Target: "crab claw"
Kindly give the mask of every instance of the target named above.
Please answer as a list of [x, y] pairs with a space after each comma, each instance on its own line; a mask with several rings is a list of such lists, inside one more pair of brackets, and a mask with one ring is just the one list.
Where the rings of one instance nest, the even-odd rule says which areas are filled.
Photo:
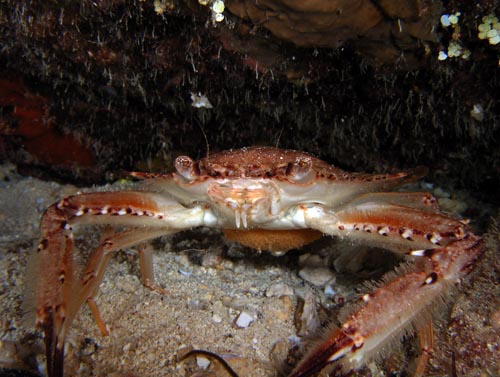
[[311, 353], [302, 360], [291, 373], [287, 377], [304, 377], [311, 376], [319, 372], [328, 365], [335, 361], [340, 359], [352, 349], [356, 347], [353, 339], [346, 334], [340, 329], [337, 328], [334, 334], [325, 342], [320, 343], [317, 347], [313, 349]]
[[483, 242], [481, 238], [469, 232], [462, 240], [456, 241], [442, 248], [433, 249], [426, 260], [432, 271], [411, 271], [416, 267], [411, 265], [400, 267], [396, 274], [392, 273], [387, 274], [377, 289], [362, 296], [359, 309], [348, 316], [340, 328], [335, 326], [325, 333], [322, 340], [318, 342], [288, 377], [305, 377], [321, 370], [330, 364], [337, 362], [337, 366], [345, 372], [356, 369], [375, 357], [384, 349], [394, 344], [394, 340], [406, 333], [411, 333], [421, 328], [431, 317], [432, 311], [439, 311], [444, 297], [452, 285], [468, 274], [483, 251]]

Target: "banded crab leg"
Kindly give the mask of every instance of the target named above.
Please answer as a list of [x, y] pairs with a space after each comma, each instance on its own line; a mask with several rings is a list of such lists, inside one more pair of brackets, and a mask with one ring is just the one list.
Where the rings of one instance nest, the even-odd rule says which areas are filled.
[[[48, 376], [63, 376], [64, 342], [68, 329], [82, 305], [87, 301], [103, 333], [107, 331], [101, 319], [93, 298], [102, 280], [105, 270], [114, 251], [139, 244], [148, 240], [203, 224], [204, 208], [200, 207], [186, 208], [172, 199], [153, 193], [128, 191], [119, 193], [113, 192], [91, 193], [69, 197], [48, 208], [42, 217], [41, 224], [42, 239], [36, 252], [36, 257], [39, 270], [36, 295], [36, 325], [43, 330], [45, 338]], [[80, 224], [107, 224], [133, 227], [104, 239], [91, 256], [81, 275], [74, 262], [74, 244], [72, 227]], [[152, 266], [145, 266], [140, 268], [150, 276], [142, 277], [144, 281], [151, 281]], [[151, 263], [151, 259], [147, 254], [139, 259], [144, 263]]]
[[290, 377], [308, 376], [334, 363], [337, 368], [346, 371], [358, 368], [377, 356], [384, 348], [407, 332], [422, 327], [431, 320], [433, 309], [447, 294], [448, 289], [469, 272], [482, 251], [482, 239], [468, 231], [465, 223], [430, 210], [398, 204], [406, 202], [398, 193], [387, 196], [387, 202], [379, 201], [385, 194], [372, 194], [378, 201], [371, 201], [372, 193], [346, 207], [333, 212], [318, 205], [301, 206], [302, 214], [296, 218], [303, 217], [304, 225], [328, 234], [342, 237], [349, 234], [349, 238], [420, 258], [419, 271], [414, 265], [400, 268], [394, 273], [388, 273], [375, 290], [362, 296], [357, 310], [344, 317], [340, 328], [332, 327], [310, 351], [291, 373]]

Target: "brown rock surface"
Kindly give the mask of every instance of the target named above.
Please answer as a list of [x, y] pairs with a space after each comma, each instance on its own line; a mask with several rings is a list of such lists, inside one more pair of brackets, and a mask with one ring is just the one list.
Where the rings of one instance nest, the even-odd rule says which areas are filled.
[[237, 16], [251, 21], [256, 25], [267, 29], [276, 37], [302, 47], [329, 47], [336, 48], [348, 41], [354, 43], [362, 54], [384, 63], [394, 63], [400, 54], [417, 49], [419, 40], [435, 40], [434, 25], [436, 21], [436, 6], [424, 1], [393, 1], [387, 0], [376, 3], [366, 0], [355, 1], [343, 0], [332, 1], [268, 0], [258, 2], [247, 0], [227, 1], [227, 8]]

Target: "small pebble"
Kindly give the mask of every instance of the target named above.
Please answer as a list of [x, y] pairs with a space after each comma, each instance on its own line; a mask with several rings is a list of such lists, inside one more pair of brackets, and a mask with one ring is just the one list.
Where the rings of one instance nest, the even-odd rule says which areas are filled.
[[178, 271], [182, 276], [187, 277], [191, 276], [193, 271], [192, 270], [189, 266], [179, 267]]
[[463, 201], [450, 199], [446, 198], [441, 198], [443, 199], [439, 199], [439, 205], [441, 209], [445, 211], [450, 213], [459, 214], [464, 213], [467, 209], [468, 208], [467, 204]]
[[288, 285], [283, 283], [276, 283], [267, 288], [266, 292], [265, 293], [266, 297], [272, 297], [289, 296], [293, 296], [294, 294], [294, 289]]
[[250, 324], [250, 323], [254, 321], [254, 318], [248, 313], [244, 311], [242, 311], [237, 318], [235, 323], [237, 327], [243, 328], [247, 328]]
[[295, 309], [294, 301], [293, 300], [294, 296], [287, 296], [281, 295], [281, 296], [268, 299], [260, 309], [261, 313], [263, 313], [264, 317], [267, 321], [276, 322], [283, 322], [288, 320]]
[[490, 323], [495, 329], [500, 330], [500, 306], [497, 306], [497, 308], [490, 316], [489, 321]]
[[323, 287], [335, 277], [334, 273], [329, 269], [325, 267], [315, 267], [317, 268], [309, 267], [303, 267], [299, 272], [299, 276], [303, 279], [314, 285], [314, 286]]
[[131, 343], [128, 343], [124, 346], [123, 346], [122, 350], [125, 354], [127, 352], [131, 349]]
[[[120, 290], [126, 293], [136, 293], [139, 286], [125, 278], [118, 278], [116, 282], [116, 287]], [[134, 277], [130, 277], [130, 279], [134, 279]]]
[[420, 185], [422, 188], [422, 189], [427, 190], [433, 190], [434, 188], [434, 184], [429, 182], [421, 182]]
[[221, 323], [222, 321], [222, 320], [221, 316], [217, 314], [213, 314], [212, 317], [212, 321], [215, 323]]
[[450, 19], [448, 14], [443, 14], [440, 19], [441, 23], [443, 27], [447, 27], [451, 25]]
[[334, 289], [332, 284], [327, 284], [324, 289], [324, 293], [326, 296], [330, 296], [332, 297], [336, 295], [337, 293], [335, 289]]
[[312, 267], [321, 267], [325, 265], [325, 261], [323, 257], [317, 254], [305, 253], [307, 254], [302, 254], [299, 258], [299, 263], [297, 264], [301, 267], [307, 266]]
[[221, 253], [218, 253], [212, 252], [210, 253], [204, 254], [202, 258], [201, 265], [204, 267], [208, 267], [217, 268], [223, 264], [221, 263], [225, 260], [222, 257]]
[[449, 193], [445, 191], [439, 187], [438, 187], [436, 188], [435, 188], [433, 193], [436, 197], [441, 198], [449, 198], [451, 196], [450, 193]]
[[197, 356], [196, 359], [197, 366], [201, 369], [206, 370], [210, 365], [210, 360], [209, 360], [206, 358], [201, 356]]

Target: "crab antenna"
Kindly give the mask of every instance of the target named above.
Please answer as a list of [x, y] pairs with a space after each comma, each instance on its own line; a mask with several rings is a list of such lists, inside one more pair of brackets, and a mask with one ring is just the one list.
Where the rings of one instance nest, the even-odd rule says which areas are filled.
[[197, 121], [198, 122], [196, 122], [202, 133], [204, 137], [206, 146], [206, 155], [207, 161], [209, 158], [209, 144], [208, 140], [207, 135], [202, 125]]
[[276, 141], [275, 148], [279, 148], [279, 144], [282, 134], [284, 130], [284, 126], [282, 126], [280, 130]]

